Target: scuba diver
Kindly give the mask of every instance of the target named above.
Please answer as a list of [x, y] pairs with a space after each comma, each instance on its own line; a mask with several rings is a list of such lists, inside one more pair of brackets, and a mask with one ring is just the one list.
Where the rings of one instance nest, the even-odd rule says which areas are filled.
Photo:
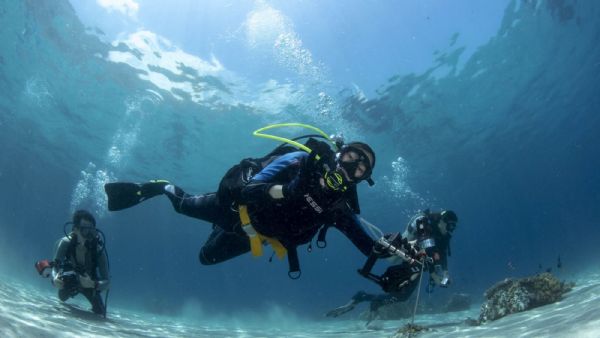
[[[358, 272], [366, 278], [373, 281], [382, 287], [384, 294], [375, 295], [360, 291], [355, 294], [349, 302], [326, 313], [327, 317], [337, 317], [352, 310], [361, 302], [370, 302], [367, 324], [376, 318], [380, 307], [398, 302], [404, 302], [409, 298], [420, 283], [420, 277], [426, 268], [429, 274], [428, 292], [431, 292], [434, 286], [447, 287], [450, 283], [447, 262], [447, 257], [451, 255], [450, 248], [450, 239], [458, 221], [456, 213], [450, 210], [443, 210], [438, 213], [432, 213], [427, 209], [412, 217], [402, 235], [398, 233], [386, 235], [377, 240], [372, 252], [364, 266]], [[377, 260], [386, 258], [396, 264], [387, 268], [384, 274], [379, 276], [371, 272]]]
[[72, 222], [65, 223], [65, 227], [69, 224], [73, 225], [71, 233], [57, 241], [55, 255], [53, 261], [43, 260], [35, 264], [38, 273], [44, 277], [52, 277], [52, 283], [58, 290], [58, 298], [64, 302], [80, 293], [84, 295], [92, 306], [92, 312], [106, 317], [106, 307], [100, 295], [102, 291], [106, 291], [107, 298], [110, 284], [108, 258], [103, 240], [99, 235], [100, 231], [96, 229], [96, 222], [91, 213], [85, 210], [78, 210], [73, 214]]
[[[319, 232], [317, 246], [326, 247], [325, 235], [328, 227], [338, 228], [365, 256], [370, 254], [374, 241], [362, 227], [357, 216], [360, 212], [356, 187], [363, 180], [373, 184], [371, 177], [375, 162], [375, 154], [369, 145], [359, 142], [343, 143], [339, 138], [335, 140], [317, 128], [297, 123], [266, 126], [256, 131], [254, 135], [285, 142], [262, 158], [246, 158], [229, 170], [221, 181], [217, 192], [195, 195], [188, 194], [179, 187], [166, 181], [151, 181], [147, 183], [128, 183], [124, 182], [106, 183], [105, 188], [108, 198], [108, 208], [112, 211], [124, 209], [158, 195], [167, 195], [176, 212], [214, 224], [213, 230], [198, 254], [202, 265], [216, 264], [249, 252], [256, 256], [262, 256], [263, 245], [269, 244], [278, 258], [288, 257], [289, 277], [296, 280], [301, 273], [296, 247], [311, 242], [313, 237]], [[291, 140], [262, 132], [280, 126], [298, 126], [318, 131], [317, 135], [307, 135]], [[303, 144], [296, 141], [304, 138], [309, 139]]]

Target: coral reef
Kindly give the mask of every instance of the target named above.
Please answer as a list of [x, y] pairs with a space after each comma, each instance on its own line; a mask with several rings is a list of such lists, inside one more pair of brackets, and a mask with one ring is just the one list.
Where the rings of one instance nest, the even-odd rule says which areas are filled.
[[506, 279], [496, 284], [485, 292], [486, 301], [482, 305], [479, 320], [482, 323], [495, 320], [510, 314], [525, 311], [540, 306], [556, 302], [562, 299], [562, 295], [572, 289], [575, 284], [562, 282], [549, 273], [543, 273], [534, 276], [520, 279]]

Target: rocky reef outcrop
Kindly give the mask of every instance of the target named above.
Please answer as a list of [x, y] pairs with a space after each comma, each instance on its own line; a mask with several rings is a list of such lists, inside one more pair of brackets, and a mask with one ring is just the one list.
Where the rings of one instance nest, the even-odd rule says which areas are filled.
[[574, 283], [568, 283], [562, 282], [549, 273], [544, 273], [533, 276], [520, 279], [506, 279], [496, 284], [486, 291], [484, 295], [486, 300], [482, 305], [478, 322], [482, 323], [495, 320], [510, 314], [525, 311], [540, 306], [556, 302], [562, 299], [563, 294], [573, 289]]

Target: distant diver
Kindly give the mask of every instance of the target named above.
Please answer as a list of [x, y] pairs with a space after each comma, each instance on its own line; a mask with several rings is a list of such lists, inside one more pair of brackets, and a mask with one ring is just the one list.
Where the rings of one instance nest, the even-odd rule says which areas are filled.
[[[216, 192], [197, 195], [191, 195], [167, 181], [156, 180], [145, 183], [114, 182], [105, 184], [109, 210], [113, 211], [125, 209], [158, 195], [166, 195], [170, 200], [176, 212], [214, 224], [213, 230], [199, 253], [199, 260], [204, 265], [216, 264], [249, 252], [254, 256], [262, 256], [263, 244], [270, 244], [277, 256], [282, 260], [287, 253], [290, 279], [300, 278], [301, 271], [296, 250], [298, 246], [312, 242], [313, 237], [318, 234], [318, 247], [326, 247], [325, 234], [329, 227], [338, 228], [365, 256], [370, 254], [374, 241], [361, 225], [358, 215], [360, 211], [357, 192], [357, 184], [364, 181], [374, 185], [371, 177], [375, 164], [375, 153], [367, 143], [357, 142], [344, 143], [340, 138], [331, 138], [318, 128], [295, 123], [268, 126], [255, 131], [254, 135], [284, 142], [262, 158], [246, 158], [228, 170], [222, 179]], [[308, 128], [318, 133], [289, 139], [274, 135], [264, 134], [265, 130], [290, 126]], [[301, 139], [307, 139], [304, 144], [296, 142]]]
[[[337, 317], [351, 310], [361, 302], [370, 302], [367, 324], [377, 317], [380, 307], [398, 302], [404, 302], [411, 296], [418, 285], [423, 268], [427, 269], [430, 275], [428, 286], [430, 292], [435, 285], [446, 287], [451, 283], [448, 271], [447, 257], [451, 255], [450, 246], [450, 240], [458, 222], [457, 214], [451, 210], [443, 210], [437, 214], [425, 210], [414, 216], [410, 221], [403, 235], [395, 234], [388, 235], [378, 241], [367, 261], [359, 273], [381, 286], [385, 294], [374, 295], [361, 291], [357, 292], [348, 303], [326, 313], [327, 317]], [[370, 272], [377, 260], [382, 258], [401, 260], [400, 264], [388, 267], [384, 274], [379, 276]], [[420, 259], [424, 264], [419, 264]]]
[[65, 227], [72, 223], [72, 231], [57, 242], [53, 261], [43, 260], [36, 262], [35, 266], [39, 274], [45, 277], [52, 277], [51, 282], [58, 290], [58, 298], [64, 302], [80, 293], [84, 295], [92, 306], [92, 312], [106, 317], [106, 305], [100, 295], [102, 291], [106, 291], [107, 298], [110, 284], [108, 258], [105, 246], [104, 236], [100, 237], [101, 231], [96, 228], [96, 222], [92, 214], [85, 210], [78, 210], [73, 214], [72, 222], [66, 222]]

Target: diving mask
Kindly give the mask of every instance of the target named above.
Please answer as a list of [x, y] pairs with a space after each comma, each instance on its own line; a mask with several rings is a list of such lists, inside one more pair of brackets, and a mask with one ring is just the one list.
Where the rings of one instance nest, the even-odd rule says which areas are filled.
[[79, 232], [84, 238], [88, 239], [93, 239], [96, 235], [96, 230], [94, 227], [88, 226], [80, 226], [79, 228], [78, 226]]
[[[365, 152], [360, 148], [349, 145], [342, 148], [342, 151], [338, 155], [336, 159], [337, 168], [342, 168], [348, 175], [350, 180], [357, 183], [364, 180], [370, 180], [372, 169], [371, 161]], [[354, 155], [350, 155], [350, 153], [354, 153]]]

